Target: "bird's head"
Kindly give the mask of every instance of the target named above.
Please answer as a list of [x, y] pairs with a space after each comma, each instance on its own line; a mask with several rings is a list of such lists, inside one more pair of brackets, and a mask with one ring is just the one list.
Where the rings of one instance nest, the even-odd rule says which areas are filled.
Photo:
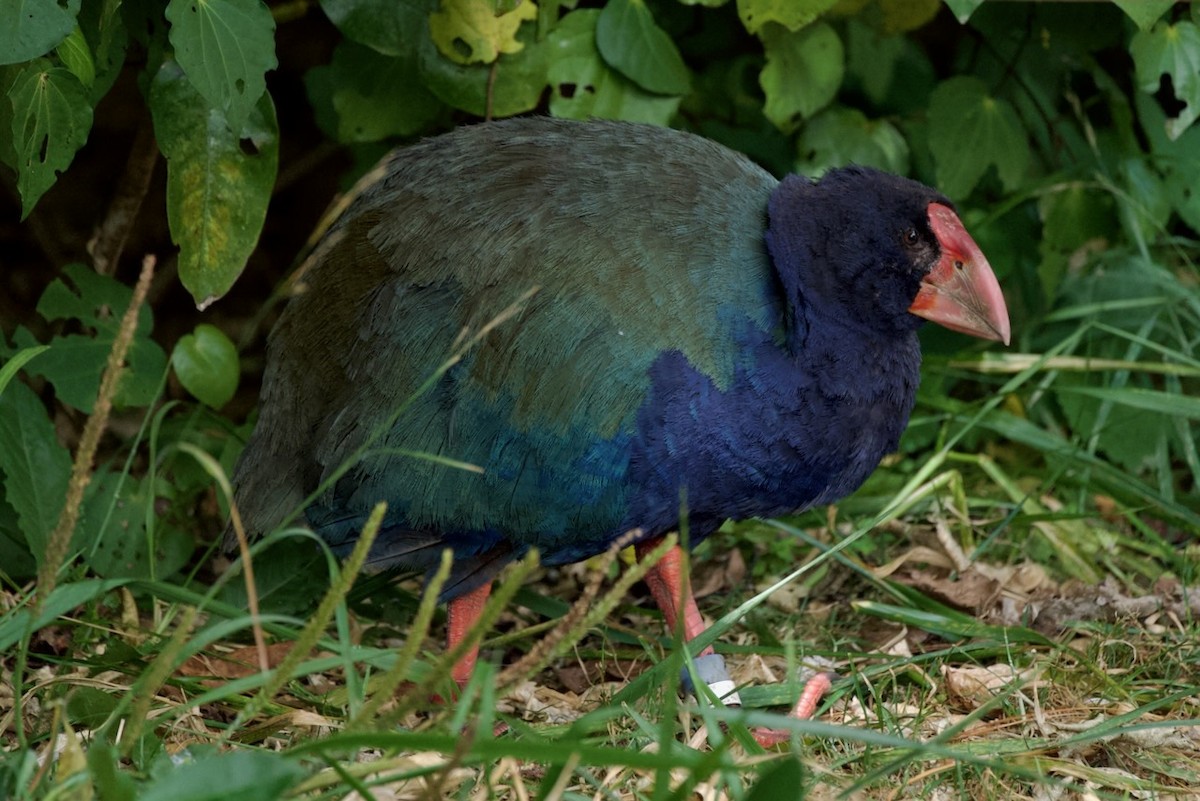
[[767, 244], [790, 303], [842, 316], [885, 333], [914, 330], [924, 318], [959, 332], [1008, 343], [1011, 335], [1008, 313], [1000, 287], [982, 251], [966, 231], [950, 200], [920, 183], [869, 168], [851, 167], [831, 171], [815, 183], [794, 175], [783, 180], [770, 200]]

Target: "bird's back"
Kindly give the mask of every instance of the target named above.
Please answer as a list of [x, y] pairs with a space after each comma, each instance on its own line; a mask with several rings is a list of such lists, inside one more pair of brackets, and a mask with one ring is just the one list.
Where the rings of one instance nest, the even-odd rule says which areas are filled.
[[[334, 544], [351, 541], [375, 501], [388, 500], [390, 513], [375, 554], [377, 563], [425, 567], [449, 544], [468, 573], [471, 558], [485, 559], [537, 545], [550, 562], [580, 558], [619, 532], [639, 487], [630, 485], [629, 465], [639, 410], [649, 393], [650, 365], [673, 353], [721, 388], [733, 381], [741, 358], [732, 332], [751, 330], [768, 339], [777, 334], [781, 311], [763, 237], [773, 178], [742, 157], [706, 140], [671, 130], [616, 123], [522, 119], [460, 129], [392, 154], [380, 178], [359, 196], [319, 243], [301, 294], [290, 301], [270, 339], [261, 418], [235, 474], [240, 508], [252, 533], [270, 531], [346, 460], [358, 460], [307, 512], [308, 523]], [[420, 388], [464, 341], [506, 312], [510, 314], [425, 391]], [[484, 472], [464, 470], [414, 453], [471, 463]]]

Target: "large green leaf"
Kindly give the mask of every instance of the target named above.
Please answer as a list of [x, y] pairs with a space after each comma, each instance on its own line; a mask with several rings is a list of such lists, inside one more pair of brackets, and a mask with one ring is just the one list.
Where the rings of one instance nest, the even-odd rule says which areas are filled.
[[519, 52], [525, 46], [516, 36], [523, 22], [537, 18], [537, 8], [531, 0], [523, 0], [513, 9], [498, 14], [493, 0], [442, 0], [440, 9], [429, 17], [430, 36], [443, 56], [461, 65], [493, 63], [503, 53], [511, 54]]
[[1112, 0], [1115, 4], [1125, 12], [1138, 26], [1142, 31], [1149, 30], [1161, 16], [1175, 4], [1175, 0]]
[[69, 166], [76, 152], [85, 142], [92, 123], [92, 109], [87, 90], [75, 75], [67, 69], [53, 66], [49, 60], [39, 59], [25, 66], [17, 76], [8, 93], [13, 111], [11, 131], [18, 175], [18, 187], [22, 200], [22, 219], [26, 218], [42, 194], [54, 184], [58, 173]]
[[[56, 336], [49, 343], [50, 347], [26, 368], [30, 374], [42, 376], [52, 383], [59, 401], [90, 414], [97, 395], [100, 380], [120, 324], [120, 320], [132, 297], [132, 290], [114, 279], [99, 275], [84, 265], [72, 264], [64, 268], [64, 277], [53, 281], [38, 301], [37, 312], [48, 321], [77, 320], [93, 333]], [[126, 358], [126, 367], [118, 384], [114, 403], [118, 408], [148, 405], [156, 396], [166, 365], [166, 357], [160, 346], [149, 337], [153, 318], [148, 307], [140, 308], [135, 334]], [[14, 340], [24, 348], [37, 344], [28, 330], [21, 328], [14, 333]]]
[[201, 309], [224, 294], [240, 274], [260, 235], [277, 170], [278, 156], [278, 129], [271, 96], [260, 92], [257, 105], [246, 119], [241, 139], [233, 134], [220, 111], [209, 106], [174, 62], [165, 62], [153, 82], [149, 96], [156, 136], [168, 163], [167, 198], [168, 220], [173, 240], [180, 246], [179, 277]]
[[25, 62], [46, 54], [70, 34], [75, 27], [75, 19], [79, 11], [80, 0], [68, 0], [65, 4], [50, 0], [0, 0], [0, 60], [0, 65]]
[[445, 58], [429, 37], [422, 37], [418, 62], [421, 76], [425, 84], [442, 102], [480, 117], [485, 116], [490, 82], [492, 95], [492, 114], [496, 117], [505, 117], [529, 111], [537, 106], [546, 87], [547, 65], [546, 42], [534, 42], [533, 26], [522, 26], [516, 38], [524, 45], [519, 52], [501, 57], [496, 64], [494, 83], [489, 81], [492, 67], [483, 64], [462, 65]]
[[858, 109], [838, 108], [822, 111], [807, 124], [797, 142], [799, 156], [796, 165], [796, 171], [814, 178], [833, 168], [853, 164], [872, 166], [894, 173], [906, 174], [909, 167], [909, 147], [902, 134], [888, 120], [870, 120]]
[[27, 386], [16, 381], [0, 397], [0, 471], [3, 475], [5, 497], [17, 514], [23, 536], [35, 558], [39, 559], [44, 552], [50, 533], [54, 529], [63, 505], [71, 470], [71, 458], [59, 441], [43, 404]]
[[844, 73], [844, 50], [840, 39], [832, 27], [825, 23], [819, 23], [794, 33], [777, 26], [768, 27], [763, 35], [767, 63], [760, 74], [760, 84], [766, 96], [764, 113], [781, 131], [792, 132], [799, 124], [801, 119], [811, 116], [832, 100], [841, 84]]
[[428, 16], [437, 6], [437, 0], [321, 0], [321, 8], [345, 37], [387, 55], [415, 54], [419, 38], [428, 37]]
[[336, 134], [339, 141], [347, 143], [377, 141], [396, 136], [409, 136], [424, 130], [438, 117], [444, 106], [420, 81], [416, 55], [386, 56], [373, 49], [348, 40], [338, 43], [331, 66], [317, 69], [329, 71], [328, 79], [332, 90], [331, 101], [337, 120]]
[[121, 12], [122, 0], [97, 0], [84, 5], [79, 16], [79, 24], [91, 52], [96, 74], [95, 80], [90, 88], [90, 96], [94, 104], [106, 95], [119, 75], [124, 64], [128, 35]]
[[268, 751], [241, 750], [227, 753], [208, 752], [197, 757], [175, 761], [171, 769], [159, 772], [154, 779], [142, 788], [138, 801], [271, 801], [280, 798], [304, 776], [305, 772], [296, 760]]
[[1031, 153], [1025, 130], [1011, 104], [1006, 101], [989, 95], [982, 81], [975, 77], [966, 76], [953, 78], [939, 85], [930, 99], [928, 143], [937, 167], [937, 178], [942, 190], [952, 197], [966, 197], [990, 165], [994, 165], [1004, 186], [1012, 192], [1019, 185], [1029, 168]]
[[737, 0], [737, 7], [739, 16], [747, 31], [751, 33], [760, 34], [768, 24], [775, 23], [793, 32], [797, 31], [813, 22], [821, 15], [837, 4], [838, 0]]
[[1153, 163], [1162, 175], [1164, 184], [1170, 203], [1182, 219], [1195, 230], [1200, 230], [1200, 192], [1196, 190], [1200, 183], [1200, 127], [1190, 128], [1177, 139], [1168, 137], [1166, 117], [1159, 104], [1147, 95], [1139, 93], [1135, 99], [1135, 105], [1154, 158]]
[[96, 72], [95, 62], [82, 29], [77, 26], [68, 37], [61, 42], [56, 48], [55, 53], [63, 64], [86, 88], [90, 89], [95, 82]]
[[966, 24], [974, 12], [983, 4], [984, 0], [945, 0], [946, 5], [949, 7], [961, 24]]
[[681, 98], [648, 93], [609, 67], [601, 57], [596, 45], [596, 29], [601, 11], [594, 9], [581, 9], [570, 13], [560, 21], [548, 37], [547, 46], [551, 54], [548, 78], [552, 91], [549, 108], [553, 116], [572, 119], [607, 118], [667, 125], [679, 106]]
[[595, 27], [595, 44], [606, 63], [647, 91], [667, 95], [685, 95], [690, 90], [690, 74], [674, 42], [655, 22], [653, 16], [643, 0], [610, 0], [601, 12]]
[[147, 514], [155, 514], [148, 483], [132, 477], [101, 471], [89, 485], [83, 508], [76, 539], [85, 554], [87, 565], [94, 574], [107, 578], [163, 578], [171, 575], [184, 565], [194, 549], [193, 535], [189, 532], [167, 524], [160, 518], [154, 528], [153, 539], [146, 529]]
[[1134, 60], [1139, 88], [1144, 92], [1152, 94], [1158, 91], [1161, 77], [1167, 74], [1171, 79], [1176, 97], [1185, 105], [1177, 116], [1166, 121], [1166, 132], [1171, 139], [1177, 139], [1200, 115], [1200, 27], [1188, 21], [1182, 21], [1175, 25], [1160, 23], [1150, 31], [1139, 31], [1130, 44], [1130, 53]]
[[218, 110], [233, 131], [240, 135], [265, 91], [265, 73], [277, 66], [274, 45], [274, 18], [261, 0], [169, 0], [164, 14], [171, 24], [169, 36], [177, 61], [194, 87], [214, 109]]

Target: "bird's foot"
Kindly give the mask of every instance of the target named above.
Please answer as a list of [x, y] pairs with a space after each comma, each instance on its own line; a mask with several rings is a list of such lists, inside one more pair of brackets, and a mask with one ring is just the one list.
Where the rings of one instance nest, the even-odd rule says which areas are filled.
[[[802, 720], [811, 718], [824, 695], [829, 691], [833, 682], [839, 677], [834, 672], [823, 672], [815, 675], [808, 680], [798, 701], [789, 713], [788, 717]], [[773, 729], [760, 727], [753, 730], [752, 734], [759, 745], [765, 748], [771, 748], [789, 740], [792, 734], [789, 730]]]

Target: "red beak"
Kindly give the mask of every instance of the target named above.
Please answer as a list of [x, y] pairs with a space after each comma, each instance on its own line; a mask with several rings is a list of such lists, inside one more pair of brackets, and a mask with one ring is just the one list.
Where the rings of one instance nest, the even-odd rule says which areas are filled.
[[1010, 340], [1010, 326], [1007, 309], [1002, 292], [991, 268], [978, 246], [967, 232], [955, 212], [943, 204], [931, 203], [928, 207], [928, 217], [931, 229], [941, 246], [942, 256], [922, 282], [918, 294], [909, 311], [914, 314], [959, 332], [1008, 344]]

